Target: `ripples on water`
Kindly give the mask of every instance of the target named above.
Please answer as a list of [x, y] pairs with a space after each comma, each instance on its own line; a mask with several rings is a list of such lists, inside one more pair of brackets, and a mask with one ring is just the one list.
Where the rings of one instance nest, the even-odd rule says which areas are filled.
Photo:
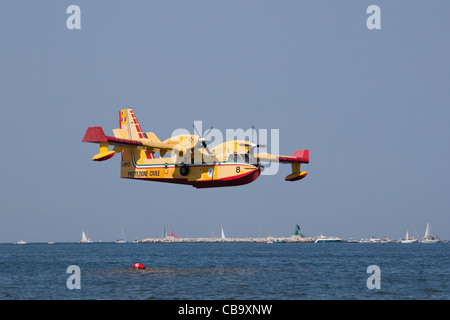
[[[22, 245], [0, 244], [0, 299], [184, 299], [188, 300], [207, 299], [265, 299], [269, 300], [302, 299], [450, 299], [450, 244], [358, 244], [336, 243], [309, 244], [281, 243], [178, 243], [130, 244], [102, 243], [85, 244], [71, 243], [57, 243], [53, 245], [43, 244], [32, 244]], [[368, 265], [378, 265], [381, 270], [381, 290], [369, 290], [365, 284], [369, 276], [366, 272]], [[81, 290], [68, 290], [66, 280], [71, 275], [66, 272], [68, 265], [78, 265], [81, 270]], [[147, 266], [146, 270], [136, 270], [131, 267], [137, 261]]]

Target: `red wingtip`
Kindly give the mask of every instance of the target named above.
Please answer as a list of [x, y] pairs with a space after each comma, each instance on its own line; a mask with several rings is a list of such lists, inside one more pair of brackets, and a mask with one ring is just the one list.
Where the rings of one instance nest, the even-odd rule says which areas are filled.
[[292, 155], [293, 157], [297, 157], [300, 162], [303, 163], [309, 163], [309, 150], [296, 150]]
[[83, 139], [82, 142], [106, 142], [108, 141], [104, 132], [102, 128], [100, 127], [89, 127], [87, 130]]

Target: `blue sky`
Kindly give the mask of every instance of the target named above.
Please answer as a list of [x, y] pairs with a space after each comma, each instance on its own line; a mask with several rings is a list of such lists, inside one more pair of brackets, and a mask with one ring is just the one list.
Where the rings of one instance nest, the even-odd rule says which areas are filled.
[[[450, 240], [450, 185], [448, 160], [450, 156], [449, 62], [450, 50], [450, 2], [437, 0], [431, 5], [425, 1], [158, 1], [7, 1], [0, 2], [0, 98], [1, 118], [0, 242], [31, 241], [79, 241], [83, 229], [95, 240], [116, 240], [123, 228], [129, 240], [161, 236], [164, 227], [183, 237], [219, 236], [222, 224], [228, 237], [267, 236], [290, 236], [298, 222], [303, 233], [310, 236], [322, 234], [358, 238], [374, 236], [398, 239], [409, 230], [422, 236], [429, 220], [435, 235]], [[278, 175], [261, 177], [251, 184], [239, 187], [201, 190], [186, 186], [119, 179], [120, 161], [118, 157], [102, 163], [91, 162], [97, 146], [80, 142], [88, 126], [102, 126], [109, 135], [118, 125], [118, 110], [132, 106], [144, 131], [153, 131], [162, 139], [167, 139], [175, 128], [191, 129], [194, 120], [202, 120], [204, 129], [212, 126], [225, 132], [227, 128], [247, 128], [280, 129], [280, 153], [288, 155], [298, 149], [310, 149], [310, 163], [304, 167], [309, 173], [304, 180], [294, 183], [285, 182], [284, 178], [290, 171], [289, 165], [282, 166]], [[81, 30], [68, 30], [66, 8], [74, 3], [81, 8]], [[366, 8], [373, 4], [381, 7], [381, 30], [368, 30]]]

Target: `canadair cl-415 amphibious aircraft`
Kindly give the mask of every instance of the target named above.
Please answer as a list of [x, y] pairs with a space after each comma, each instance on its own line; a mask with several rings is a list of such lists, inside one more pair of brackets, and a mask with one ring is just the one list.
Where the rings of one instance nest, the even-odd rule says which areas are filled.
[[[103, 161], [112, 158], [115, 153], [121, 153], [121, 178], [165, 182], [192, 185], [197, 188], [203, 188], [244, 185], [251, 182], [258, 178], [263, 168], [259, 161], [277, 161], [281, 163], [291, 163], [292, 173], [285, 177], [285, 181], [296, 181], [304, 178], [308, 172], [299, 170], [301, 163], [309, 163], [309, 150], [297, 150], [291, 156], [273, 155], [266, 153], [253, 153], [254, 149], [259, 146], [252, 142], [241, 140], [230, 140], [216, 146], [210, 150], [207, 145], [205, 136], [197, 135], [178, 135], [161, 142], [153, 132], [144, 133], [141, 128], [132, 109], [122, 109], [120, 113], [120, 128], [113, 130], [114, 136], [106, 136], [101, 127], [89, 127], [82, 141], [85, 142], [98, 143], [101, 151], [93, 157], [93, 161]], [[163, 157], [170, 152], [171, 157]], [[109, 145], [113, 146], [112, 150], [108, 149]], [[159, 157], [154, 155], [159, 152]]]

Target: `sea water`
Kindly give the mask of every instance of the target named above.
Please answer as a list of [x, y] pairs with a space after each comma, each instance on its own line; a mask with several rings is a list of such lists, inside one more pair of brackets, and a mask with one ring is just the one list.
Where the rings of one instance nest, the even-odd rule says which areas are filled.
[[[29, 243], [24, 245], [10, 244], [0, 244], [0, 299], [141, 299], [226, 300], [245, 299], [281, 300], [324, 299], [450, 299], [450, 244], [346, 243], [135, 243], [118, 244], [114, 243], [54, 243]], [[147, 267], [143, 270], [132, 269], [132, 265], [138, 261]], [[376, 275], [369, 266], [376, 266], [378, 271]], [[74, 272], [69, 266], [78, 266], [78, 272]]]

